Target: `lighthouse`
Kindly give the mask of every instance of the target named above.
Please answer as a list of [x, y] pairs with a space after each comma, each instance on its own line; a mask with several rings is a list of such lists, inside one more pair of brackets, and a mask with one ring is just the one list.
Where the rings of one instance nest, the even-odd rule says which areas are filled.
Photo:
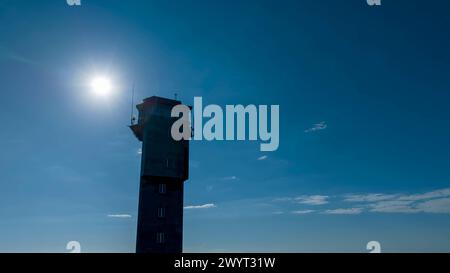
[[174, 106], [181, 105], [181, 101], [152, 96], [136, 106], [138, 113], [138, 119], [130, 128], [138, 140], [142, 142], [142, 151], [140, 179], [136, 249], [136, 253], [181, 253], [183, 244], [183, 205], [184, 183], [188, 178], [189, 172], [189, 140], [175, 141], [171, 136], [171, 128], [176, 119], [171, 117], [171, 111]]

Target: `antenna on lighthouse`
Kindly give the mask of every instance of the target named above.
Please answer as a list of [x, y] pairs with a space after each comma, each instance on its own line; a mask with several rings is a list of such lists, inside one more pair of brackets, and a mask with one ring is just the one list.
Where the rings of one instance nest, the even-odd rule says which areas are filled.
[[135, 85], [133, 82], [132, 90], [131, 107], [131, 125], [134, 125], [136, 120], [136, 117], [134, 115], [134, 97], [135, 89]]

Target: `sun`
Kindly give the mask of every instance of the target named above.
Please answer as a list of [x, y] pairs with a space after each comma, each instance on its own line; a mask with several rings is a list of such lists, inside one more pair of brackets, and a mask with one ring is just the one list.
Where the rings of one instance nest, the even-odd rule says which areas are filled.
[[107, 77], [101, 76], [97, 76], [99, 77], [94, 77], [91, 82], [91, 86], [93, 94], [100, 97], [108, 97], [111, 95], [112, 89], [112, 85], [111, 80]]

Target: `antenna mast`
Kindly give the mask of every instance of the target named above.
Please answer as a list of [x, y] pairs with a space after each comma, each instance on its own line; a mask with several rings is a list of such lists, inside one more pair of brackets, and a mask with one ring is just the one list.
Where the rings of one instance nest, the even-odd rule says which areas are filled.
[[132, 91], [131, 107], [131, 125], [134, 125], [135, 120], [134, 113], [134, 97], [135, 89], [135, 85], [133, 82]]

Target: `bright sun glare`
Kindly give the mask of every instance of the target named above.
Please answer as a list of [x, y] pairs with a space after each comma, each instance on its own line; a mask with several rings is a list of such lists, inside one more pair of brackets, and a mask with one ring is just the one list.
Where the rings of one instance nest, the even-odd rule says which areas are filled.
[[112, 89], [112, 85], [110, 79], [106, 77], [95, 77], [91, 82], [91, 87], [94, 94], [98, 96], [104, 97], [108, 97], [111, 93]]

